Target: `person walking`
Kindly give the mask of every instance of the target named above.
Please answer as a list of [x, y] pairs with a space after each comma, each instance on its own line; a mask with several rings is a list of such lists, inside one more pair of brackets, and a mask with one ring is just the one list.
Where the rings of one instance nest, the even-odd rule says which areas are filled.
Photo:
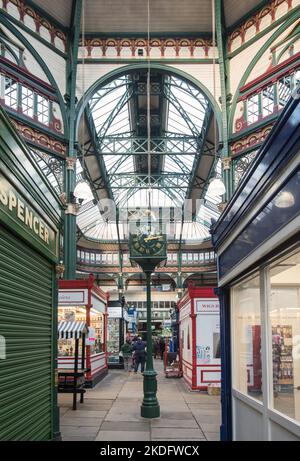
[[159, 341], [159, 349], [160, 353], [161, 359], [162, 361], [164, 357], [165, 347], [165, 342], [163, 337], [161, 337]]
[[159, 343], [156, 337], [153, 342], [153, 349], [154, 359], [156, 359], [159, 354]]
[[137, 373], [139, 366], [140, 363], [141, 365], [141, 373], [145, 372], [144, 371], [145, 364], [146, 358], [146, 343], [139, 337], [137, 341], [134, 343], [133, 348], [134, 352], [135, 360], [134, 372]]
[[124, 370], [128, 372], [129, 371], [131, 371], [132, 354], [133, 348], [129, 339], [126, 339], [126, 342], [121, 346], [121, 350], [123, 358], [124, 366]]

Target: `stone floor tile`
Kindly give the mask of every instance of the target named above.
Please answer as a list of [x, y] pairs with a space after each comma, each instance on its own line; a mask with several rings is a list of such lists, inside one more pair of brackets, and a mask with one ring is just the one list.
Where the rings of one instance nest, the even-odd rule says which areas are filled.
[[87, 427], [85, 426], [92, 427], [97, 427], [99, 428], [103, 420], [103, 418], [92, 418], [78, 417], [74, 418], [64, 416], [61, 420], [61, 425], [64, 426], [74, 426]]
[[103, 431], [101, 430], [96, 438], [96, 441], [146, 441], [150, 441], [150, 431], [145, 432], [117, 431]]
[[182, 429], [185, 428], [189, 428], [198, 429], [199, 427], [197, 423], [194, 419], [190, 419], [184, 420], [160, 418], [161, 419], [155, 419], [151, 421], [151, 427], [154, 428], [178, 428]]
[[210, 441], [220, 441], [220, 433], [218, 432], [205, 432], [204, 434], [207, 440]]
[[152, 429], [151, 433], [153, 438], [156, 438], [164, 440], [166, 438], [176, 440], [179, 438], [193, 438], [199, 440], [204, 438], [204, 435], [200, 429], [189, 429], [167, 428], [152, 428]]
[[95, 438], [99, 431], [99, 427], [81, 427], [65, 426], [61, 425], [60, 429], [61, 429], [62, 438], [64, 441], [64, 437], [82, 437], [80, 436], [87, 437], [91, 437]]
[[220, 430], [220, 424], [212, 423], [198, 423], [201, 429], [204, 433], [211, 432], [219, 432]]
[[108, 411], [99, 411], [90, 409], [84, 410], [83, 411], [80, 407], [80, 410], [72, 411], [74, 410], [69, 410], [64, 414], [63, 418], [71, 419], [71, 418], [75, 420], [78, 418], [97, 418], [102, 419], [106, 416], [107, 412]]
[[121, 421], [104, 421], [101, 426], [101, 431], [125, 431], [146, 432], [150, 430], [150, 421], [148, 422], [143, 422]]

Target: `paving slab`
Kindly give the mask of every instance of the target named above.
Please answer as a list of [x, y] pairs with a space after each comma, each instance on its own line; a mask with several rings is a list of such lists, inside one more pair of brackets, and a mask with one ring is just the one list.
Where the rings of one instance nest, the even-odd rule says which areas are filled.
[[96, 438], [96, 441], [150, 441], [150, 431], [146, 432], [142, 432], [120, 431], [102, 431], [102, 429]]
[[155, 419], [151, 421], [151, 427], [154, 428], [181, 428], [181, 429], [185, 428], [189, 428], [198, 429], [199, 427], [197, 423], [194, 419], [190, 419], [184, 420], [160, 418], [161, 419]]
[[99, 411], [90, 409], [86, 410], [79, 409], [81, 410], [79, 411], [68, 410], [64, 415], [62, 420], [66, 419], [64, 418], [77, 420], [79, 418], [97, 418], [102, 419], [106, 416], [107, 412], [108, 411]]
[[150, 422], [146, 422], [118, 421], [119, 422], [104, 421], [102, 425], [101, 426], [101, 431], [125, 431], [146, 432], [150, 430]]
[[194, 412], [193, 413], [193, 414], [198, 423], [201, 425], [201, 423], [210, 423], [208, 424], [215, 423], [213, 424], [219, 423], [221, 422], [221, 418], [220, 414], [206, 414], [200, 413], [202, 412], [198, 410]]
[[163, 410], [161, 407], [161, 418], [167, 419], [184, 420], [193, 420], [195, 419], [190, 411], [179, 411], [181, 412], [175, 411], [171, 411]]
[[203, 432], [199, 429], [189, 429], [167, 428], [152, 428], [152, 436], [153, 438], [157, 438], [163, 440], [166, 438], [176, 440], [179, 438], [193, 438], [198, 440], [203, 439], [205, 438]]
[[220, 430], [220, 424], [212, 423], [199, 423], [199, 425], [201, 429], [204, 433], [217, 432], [221, 431]]
[[210, 441], [220, 441], [220, 433], [218, 432], [207, 432], [204, 434], [207, 440]]
[[68, 436], [75, 437], [93, 437], [94, 440], [97, 435], [100, 429], [97, 427], [79, 427], [65, 426], [61, 426], [62, 439], [64, 440], [64, 437], [70, 437]]
[[87, 427], [85, 426], [92, 427], [98, 427], [98, 429], [103, 421], [103, 418], [92, 418], [78, 417], [74, 418], [68, 417], [63, 417], [61, 420], [61, 425], [64, 426], [74, 426]]

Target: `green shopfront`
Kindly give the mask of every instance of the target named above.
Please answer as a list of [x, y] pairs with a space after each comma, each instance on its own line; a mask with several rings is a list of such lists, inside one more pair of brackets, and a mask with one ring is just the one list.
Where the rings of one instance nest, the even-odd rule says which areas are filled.
[[53, 440], [59, 436], [59, 425], [55, 379], [57, 338], [57, 305], [56, 268], [58, 261], [61, 218], [61, 209], [59, 200], [16, 133], [5, 114], [2, 110], [0, 116], [0, 402], [0, 440]]

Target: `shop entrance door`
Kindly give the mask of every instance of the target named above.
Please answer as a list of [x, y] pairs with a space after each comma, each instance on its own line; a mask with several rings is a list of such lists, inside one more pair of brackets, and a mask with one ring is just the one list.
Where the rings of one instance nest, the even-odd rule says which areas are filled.
[[0, 440], [15, 440], [19, 441], [34, 440], [50, 440], [53, 436], [52, 430], [53, 414], [53, 307], [53, 265], [24, 242], [13, 235], [0, 225], [0, 333], [1, 343], [0, 366]]

